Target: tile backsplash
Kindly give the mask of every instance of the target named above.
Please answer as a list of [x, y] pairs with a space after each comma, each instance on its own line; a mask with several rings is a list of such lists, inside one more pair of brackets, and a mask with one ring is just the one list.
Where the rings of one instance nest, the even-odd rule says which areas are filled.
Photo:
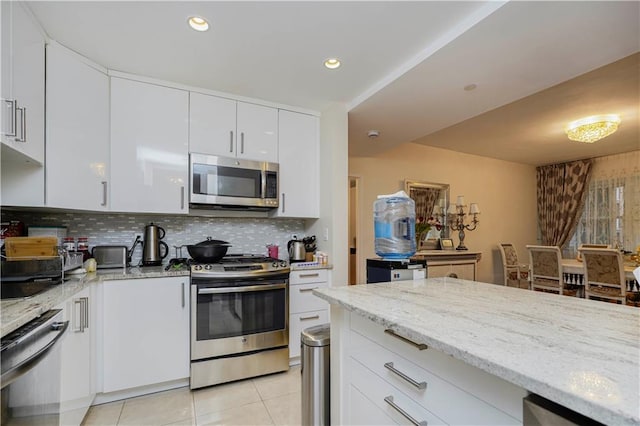
[[[220, 218], [170, 215], [145, 215], [141, 214], [58, 212], [10, 211], [2, 210], [2, 221], [19, 220], [25, 224], [25, 230], [30, 226], [66, 226], [68, 237], [88, 237], [90, 248], [99, 245], [124, 245], [130, 247], [134, 242], [136, 235], [143, 235], [145, 226], [152, 222], [166, 230], [166, 235], [163, 240], [169, 247], [169, 254], [164, 261], [177, 256], [175, 246], [194, 244], [204, 240], [209, 237], [231, 243], [228, 253], [245, 253], [267, 255], [266, 244], [275, 244], [279, 245], [279, 258], [287, 260], [286, 244], [294, 233], [301, 238], [304, 234], [304, 220], [298, 219], [234, 218]], [[137, 246], [132, 259], [132, 265], [138, 265], [142, 256], [142, 246]], [[187, 249], [182, 248], [182, 257], [188, 257]]]

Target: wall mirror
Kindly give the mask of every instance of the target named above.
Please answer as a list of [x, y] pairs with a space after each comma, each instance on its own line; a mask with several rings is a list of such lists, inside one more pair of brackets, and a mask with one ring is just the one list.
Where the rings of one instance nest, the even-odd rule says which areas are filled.
[[[446, 211], [449, 201], [449, 185], [445, 184], [405, 180], [405, 192], [414, 200], [416, 207], [416, 221], [425, 220], [434, 217], [434, 208], [442, 212], [437, 218], [443, 225], [438, 237], [445, 238], [449, 236]], [[436, 232], [429, 232], [429, 238], [433, 238]]]

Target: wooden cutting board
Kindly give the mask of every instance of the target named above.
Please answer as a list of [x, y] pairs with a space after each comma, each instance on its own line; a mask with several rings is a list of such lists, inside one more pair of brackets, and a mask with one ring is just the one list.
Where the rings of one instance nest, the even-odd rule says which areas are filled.
[[16, 260], [16, 258], [51, 256], [58, 256], [58, 248], [57, 250], [58, 241], [57, 237], [44, 236], [42, 237], [9, 237], [5, 238], [5, 245], [6, 255], [8, 260]]

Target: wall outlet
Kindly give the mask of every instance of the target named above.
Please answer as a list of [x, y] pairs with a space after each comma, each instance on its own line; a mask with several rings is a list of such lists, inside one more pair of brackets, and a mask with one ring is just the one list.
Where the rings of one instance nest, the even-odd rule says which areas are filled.
[[329, 240], [329, 228], [327, 227], [328, 228], [324, 228], [323, 235], [324, 242]]

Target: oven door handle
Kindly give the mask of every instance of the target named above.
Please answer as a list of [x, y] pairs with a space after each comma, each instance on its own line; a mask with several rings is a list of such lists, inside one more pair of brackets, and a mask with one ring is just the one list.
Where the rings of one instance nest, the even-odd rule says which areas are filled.
[[247, 286], [232, 287], [212, 288], [206, 288], [198, 289], [198, 294], [212, 294], [233, 293], [248, 292], [265, 291], [278, 289], [282, 289], [286, 288], [286, 283], [282, 283], [278, 284], [261, 285]]
[[46, 325], [56, 332], [55, 336], [49, 341], [43, 347], [23, 361], [6, 371], [2, 372], [0, 379], [2, 383], [2, 389], [9, 385], [39, 364], [64, 334], [69, 325], [69, 321], [64, 321]]

